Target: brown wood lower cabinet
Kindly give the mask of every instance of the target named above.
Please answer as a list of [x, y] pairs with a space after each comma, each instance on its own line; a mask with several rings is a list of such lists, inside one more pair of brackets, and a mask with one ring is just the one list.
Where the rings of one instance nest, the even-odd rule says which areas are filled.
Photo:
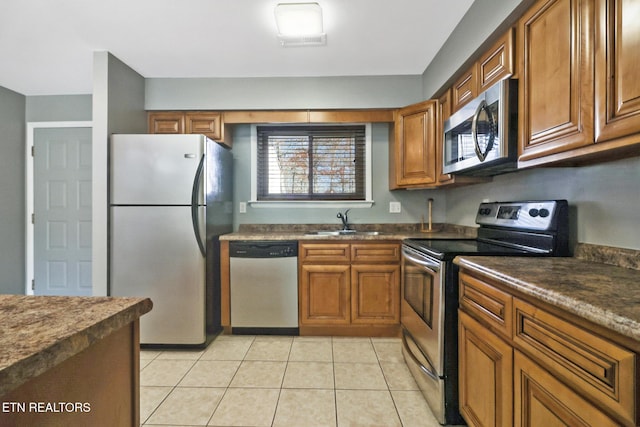
[[302, 265], [300, 269], [299, 282], [300, 307], [301, 319], [305, 325], [346, 325], [350, 324], [349, 285], [349, 265]]
[[460, 274], [459, 347], [459, 378], [460, 412], [470, 426], [515, 426], [520, 427], [547, 426], [637, 426], [639, 420], [637, 406], [638, 386], [637, 375], [638, 355], [615, 340], [613, 333], [593, 332], [587, 321], [515, 292], [499, 281], [462, 268]]
[[399, 320], [399, 303], [400, 292], [399, 288], [400, 266], [392, 264], [373, 265], [363, 264], [353, 264], [351, 268], [351, 323], [356, 324], [397, 324]]
[[84, 350], [28, 381], [19, 387], [0, 397], [0, 401], [26, 405], [24, 410], [0, 411], [0, 426], [140, 426], [139, 393], [139, 321], [135, 320], [107, 336], [93, 343]]
[[299, 315], [301, 335], [332, 334], [345, 335], [398, 336], [400, 328], [400, 243], [334, 242], [300, 242], [299, 255]]
[[517, 427], [552, 426], [595, 426], [600, 427], [619, 426], [620, 424], [600, 410], [575, 391], [559, 380], [552, 374], [534, 362], [528, 357], [516, 350], [514, 354], [514, 405], [516, 417], [513, 425]]
[[459, 311], [459, 376], [460, 380], [459, 395], [460, 412], [471, 426], [496, 427], [506, 427], [512, 425], [513, 407], [512, 380], [513, 376], [512, 347], [464, 312]]

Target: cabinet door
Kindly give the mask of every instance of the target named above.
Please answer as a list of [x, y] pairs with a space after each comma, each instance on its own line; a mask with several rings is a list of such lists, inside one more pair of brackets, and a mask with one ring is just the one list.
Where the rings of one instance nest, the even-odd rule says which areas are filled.
[[514, 356], [514, 426], [518, 427], [555, 426], [595, 426], [599, 427], [618, 426], [621, 425], [610, 418], [578, 394], [524, 355], [516, 350]]
[[442, 171], [443, 167], [444, 135], [444, 122], [450, 117], [452, 108], [451, 95], [451, 90], [449, 89], [438, 99], [437, 122], [438, 128], [436, 138], [437, 143], [436, 148], [436, 167], [438, 184], [445, 184], [450, 183], [453, 179], [453, 175], [449, 174], [444, 174]]
[[349, 273], [350, 265], [302, 265], [300, 269], [299, 285], [300, 299], [300, 321], [302, 325], [342, 325], [350, 323], [349, 286], [350, 280]]
[[220, 140], [222, 136], [221, 131], [221, 113], [195, 112], [187, 112], [185, 115], [185, 133], [190, 134], [203, 134], [214, 140]]
[[396, 126], [395, 150], [396, 162], [395, 166], [396, 176], [396, 183], [400, 186], [435, 184], [436, 180], [435, 161], [435, 141], [436, 123], [435, 119], [436, 107], [436, 101], [434, 100], [399, 110]]
[[400, 265], [352, 265], [351, 270], [351, 319], [353, 324], [398, 324], [400, 319]]
[[465, 313], [459, 310], [459, 402], [461, 414], [470, 426], [494, 427], [511, 426], [513, 414], [512, 400], [513, 396], [512, 382], [513, 368], [513, 351], [510, 345], [506, 343]]
[[453, 84], [452, 91], [453, 94], [452, 99], [452, 111], [455, 112], [470, 101], [474, 99], [478, 94], [477, 81], [477, 64], [475, 64]]
[[637, 0], [597, 0], [597, 10], [596, 77], [596, 138], [598, 142], [630, 135], [640, 132], [640, 75], [638, 69], [640, 62], [640, 30]]
[[514, 48], [513, 44], [514, 36], [514, 28], [507, 31], [478, 61], [478, 95], [500, 80], [506, 78], [514, 73]]
[[148, 132], [152, 134], [180, 134], [184, 133], [185, 125], [184, 113], [180, 112], [150, 112], [148, 115]]
[[593, 83], [593, 23], [594, 9], [590, 0], [539, 0], [521, 19], [518, 23], [521, 60], [519, 87], [519, 118], [521, 133], [519, 160], [524, 161], [557, 153], [592, 144], [594, 140], [593, 102], [594, 98]]

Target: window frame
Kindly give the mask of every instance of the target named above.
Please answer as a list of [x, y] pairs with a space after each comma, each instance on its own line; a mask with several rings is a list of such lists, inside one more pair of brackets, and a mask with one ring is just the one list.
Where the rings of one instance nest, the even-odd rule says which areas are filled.
[[[266, 124], [251, 124], [251, 198], [248, 203], [253, 207], [284, 208], [293, 208], [298, 207], [313, 208], [317, 207], [338, 208], [342, 207], [355, 208], [362, 208], [371, 207], [374, 202], [372, 198], [372, 148], [371, 123], [343, 123], [317, 124], [309, 124], [310, 127], [343, 125], [348, 126], [359, 125], [365, 127], [365, 151], [364, 155], [365, 161], [365, 200], [359, 200], [258, 200], [258, 149], [257, 126], [269, 126]], [[299, 127], [307, 124], [293, 123], [289, 125]], [[287, 126], [287, 124], [274, 124], [274, 126]]]

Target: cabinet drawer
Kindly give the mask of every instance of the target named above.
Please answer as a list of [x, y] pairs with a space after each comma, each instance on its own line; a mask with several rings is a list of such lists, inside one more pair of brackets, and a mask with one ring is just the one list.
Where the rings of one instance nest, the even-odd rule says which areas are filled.
[[400, 244], [388, 244], [366, 243], [351, 244], [351, 258], [352, 262], [400, 262]]
[[350, 262], [350, 244], [346, 243], [301, 243], [299, 247], [299, 255], [301, 263], [312, 262]]
[[515, 328], [514, 343], [520, 348], [542, 364], [553, 374], [559, 377], [582, 394], [619, 415], [630, 425], [635, 425], [635, 355], [623, 348], [590, 332], [520, 300], [514, 298], [514, 308]]
[[478, 319], [485, 322], [497, 332], [503, 334], [506, 338], [511, 339], [513, 328], [512, 311], [513, 307], [512, 296], [482, 281], [463, 273], [459, 275], [460, 285], [460, 305], [464, 310]]

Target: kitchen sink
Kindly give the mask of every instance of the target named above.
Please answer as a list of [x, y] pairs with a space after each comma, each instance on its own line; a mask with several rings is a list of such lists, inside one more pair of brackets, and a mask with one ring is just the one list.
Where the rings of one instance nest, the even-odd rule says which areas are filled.
[[307, 236], [351, 236], [349, 235], [358, 236], [374, 236], [382, 234], [381, 232], [377, 231], [367, 231], [345, 230], [320, 230], [318, 231], [312, 231], [304, 233]]

